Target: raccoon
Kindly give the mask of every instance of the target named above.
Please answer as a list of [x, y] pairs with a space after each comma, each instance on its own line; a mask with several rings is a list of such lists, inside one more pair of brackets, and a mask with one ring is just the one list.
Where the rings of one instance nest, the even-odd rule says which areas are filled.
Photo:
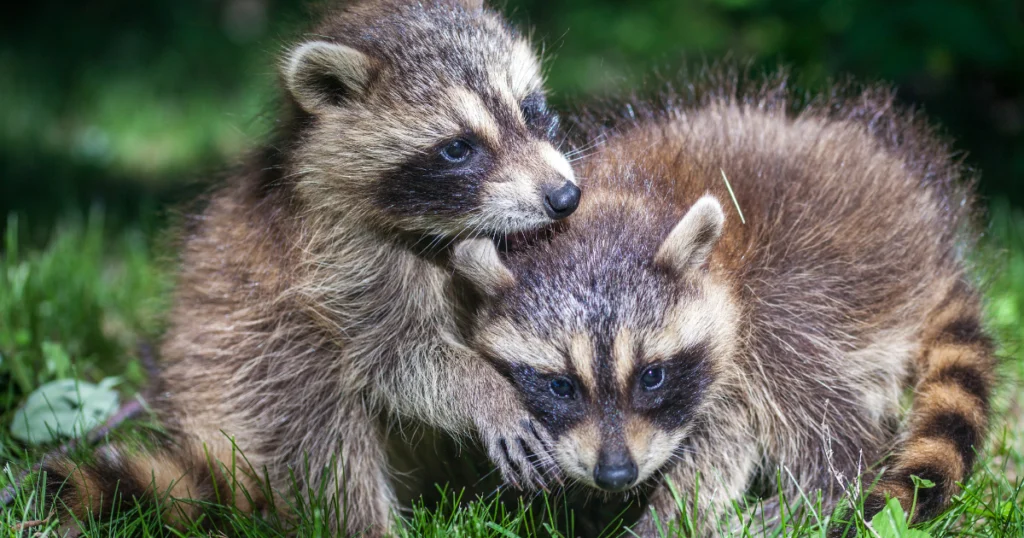
[[[820, 490], [828, 508], [859, 486], [871, 490], [861, 515], [869, 520], [891, 496], [911, 511], [915, 476], [932, 481], [936, 487], [917, 491], [913, 519], [922, 520], [940, 514], [970, 473], [986, 431], [994, 372], [993, 344], [982, 324], [979, 294], [966, 269], [965, 256], [976, 238], [970, 177], [923, 121], [896, 108], [889, 90], [874, 88], [840, 90], [796, 108], [783, 80], [748, 91], [737, 77], [717, 76], [697, 85], [690, 101], [662, 106], [629, 106], [629, 115], [596, 132], [605, 142], [575, 168], [587, 183], [588, 195], [563, 232], [534, 248], [499, 256], [491, 241], [469, 240], [456, 247], [452, 266], [481, 293], [467, 340], [517, 387], [526, 406], [553, 437], [552, 455], [566, 478], [609, 496], [637, 493], [645, 504], [633, 531], [646, 536], [688, 514], [702, 534], [726, 533], [735, 523], [722, 516], [758, 485], [769, 494], [758, 517], [770, 523], [778, 513], [778, 490], [795, 500]], [[909, 411], [900, 406], [902, 394], [914, 395]]]
[[581, 196], [570, 163], [554, 146], [558, 118], [546, 105], [539, 63], [527, 40], [495, 13], [474, 0], [362, 0], [328, 12], [316, 29], [285, 53], [280, 68], [285, 100], [280, 134], [209, 198], [206, 208], [189, 220], [168, 330], [162, 342], [160, 371], [150, 403], [167, 432], [147, 451], [116, 444], [102, 448], [92, 462], [80, 465], [58, 458], [44, 464], [52, 483], [66, 483], [59, 499], [78, 517], [111, 513], [117, 501], [169, 496], [164, 515], [171, 524], [200, 516], [198, 501], [227, 500], [246, 510], [271, 510], [276, 493], [290, 490], [296, 474], [300, 491], [334, 491], [344, 513], [331, 522], [340, 533], [379, 535], [389, 531], [396, 508], [385, 450], [389, 425], [422, 424], [456, 435], [477, 434], [508, 482], [522, 487], [542, 485], [546, 434], [497, 371], [465, 346], [456, 326], [445, 258], [454, 239], [469, 237], [503, 238], [544, 228], [574, 212]]

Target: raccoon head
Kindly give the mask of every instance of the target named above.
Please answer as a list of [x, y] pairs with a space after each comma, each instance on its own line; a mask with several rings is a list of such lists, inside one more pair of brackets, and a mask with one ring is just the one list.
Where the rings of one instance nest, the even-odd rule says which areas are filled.
[[722, 230], [725, 215], [715, 198], [700, 198], [661, 243], [636, 236], [634, 223], [645, 218], [641, 213], [607, 211], [601, 220], [576, 226], [526, 255], [510, 255], [504, 264], [491, 242], [475, 240], [458, 244], [452, 262], [457, 272], [481, 291], [482, 301], [469, 337], [474, 348], [500, 368], [517, 388], [524, 403], [555, 439], [553, 455], [565, 475], [604, 491], [623, 491], [642, 483], [665, 466], [680, 449], [690, 430], [700, 422], [703, 407], [715, 394], [737, 338], [737, 307], [727, 286], [710, 270], [708, 261]]
[[571, 166], [555, 145], [559, 118], [547, 107], [539, 63], [528, 41], [478, 2], [447, 0], [424, 1], [372, 0], [356, 3], [327, 19], [310, 40], [295, 45], [285, 56], [281, 69], [283, 84], [301, 120], [291, 164], [300, 196], [320, 214], [342, 213], [363, 218], [381, 227], [428, 237], [491, 236], [539, 229], [574, 212], [581, 196]]

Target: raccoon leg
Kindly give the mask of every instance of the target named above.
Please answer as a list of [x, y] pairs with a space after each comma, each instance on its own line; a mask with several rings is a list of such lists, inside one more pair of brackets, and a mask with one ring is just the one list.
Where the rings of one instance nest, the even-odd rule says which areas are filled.
[[322, 447], [319, 452], [303, 452], [302, 456], [309, 466], [319, 465], [309, 471], [308, 495], [321, 497], [319, 504], [327, 507], [330, 526], [337, 534], [349, 536], [375, 537], [391, 534], [397, 513], [397, 502], [388, 476], [387, 447], [379, 420], [361, 401], [353, 400], [340, 403], [330, 430], [342, 436], [336, 443], [321, 443], [310, 448], [315, 450]]
[[[950, 290], [944, 302], [933, 313], [924, 332], [917, 368], [918, 374], [908, 427], [890, 465], [885, 471], [865, 503], [865, 516], [868, 520], [884, 507], [886, 497], [896, 497], [906, 511], [913, 509], [912, 519], [916, 521], [926, 520], [940, 514], [959, 490], [958, 484], [969, 477], [988, 425], [990, 393], [994, 382], [993, 342], [981, 326], [980, 302], [974, 290], [961, 281]], [[916, 495], [912, 475], [935, 483], [933, 488], [917, 490]]]
[[519, 488], [546, 487], [546, 481], [556, 477], [554, 463], [549, 453], [551, 439], [544, 429], [525, 408], [512, 385], [485, 359], [456, 343], [437, 343], [433, 346], [407, 351], [386, 376], [378, 378], [375, 389], [381, 403], [399, 415], [411, 417], [454, 434], [463, 434], [475, 429], [491, 458], [506, 481]]
[[[721, 526], [729, 527], [730, 523], [721, 521], [731, 508], [731, 503], [742, 498], [759, 460], [757, 445], [746, 424], [738, 418], [744, 416], [740, 409], [713, 411], [716, 422], [706, 425], [703, 431], [694, 433], [679, 450], [678, 460], [663, 477], [672, 484], [663, 483], [652, 493], [647, 510], [633, 529], [640, 536], [662, 536], [661, 530], [681, 532], [689, 528], [696, 534], [702, 536], [718, 535]], [[680, 521], [682, 517], [688, 518], [687, 525]]]

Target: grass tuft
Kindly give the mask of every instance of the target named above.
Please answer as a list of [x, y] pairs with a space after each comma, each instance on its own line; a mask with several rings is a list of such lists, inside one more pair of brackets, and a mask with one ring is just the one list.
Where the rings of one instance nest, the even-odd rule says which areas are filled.
[[[23, 243], [23, 222], [9, 218], [0, 259], [0, 456], [5, 463], [0, 471], [0, 487], [7, 485], [41, 456], [41, 450], [20, 445], [8, 434], [13, 411], [32, 390], [53, 379], [72, 377], [94, 381], [117, 374], [128, 381], [122, 389], [131, 392], [144, 384], [144, 374], [135, 351], [138, 341], [158, 335], [167, 302], [169, 277], [155, 255], [149, 238], [139, 230], [105, 230], [102, 212], [94, 211], [84, 218], [70, 220], [56, 228], [44, 248], [30, 248]], [[908, 529], [893, 515], [883, 512], [886, 531], [869, 530], [865, 522], [854, 517], [851, 524], [864, 536], [944, 537], [949, 536], [1024, 537], [1024, 422], [1020, 395], [1024, 371], [1024, 214], [999, 201], [992, 205], [991, 224], [977, 256], [978, 267], [987, 282], [987, 315], [1001, 345], [1003, 385], [995, 399], [995, 416], [989, 442], [981, 455], [975, 473], [944, 514]], [[209, 535], [209, 523], [225, 535], [256, 538], [287, 536], [329, 536], [328, 520], [345, 517], [344, 491], [309, 491], [279, 496], [295, 515], [286, 519], [271, 515], [255, 516], [229, 506], [203, 504], [208, 516], [180, 531], [163, 526], [159, 509], [136, 504], [107, 522], [87, 521], [80, 523], [89, 536], [138, 536], [167, 537]], [[466, 500], [459, 492], [443, 490], [445, 501], [436, 508], [419, 503], [401, 517], [397, 534], [402, 537], [474, 536], [501, 538], [541, 535], [561, 536], [548, 525], [553, 507], [512, 509], [494, 500]], [[819, 497], [812, 491], [793, 499], [781, 499], [781, 524], [764, 531], [756, 518], [759, 501], [737, 502], [723, 536], [824, 537], [829, 524], [850, 514], [848, 507], [833, 514], [823, 513]], [[0, 536], [54, 535], [59, 527], [51, 507], [42, 502], [44, 477], [32, 475], [19, 490], [12, 505], [0, 511]], [[692, 527], [695, 515], [687, 514], [676, 523], [662, 525], [664, 536], [684, 534]], [[225, 472], [230, 475], [246, 465], [242, 454]], [[853, 498], [851, 507], [863, 501]]]

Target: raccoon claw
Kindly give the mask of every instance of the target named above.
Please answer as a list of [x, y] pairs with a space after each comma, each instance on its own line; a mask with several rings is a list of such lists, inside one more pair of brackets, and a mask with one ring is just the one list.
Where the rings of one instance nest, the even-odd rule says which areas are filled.
[[555, 477], [556, 482], [560, 482], [557, 476], [556, 467], [550, 453], [551, 439], [542, 429], [536, 427], [531, 420], [524, 420], [512, 431], [505, 431], [500, 434], [496, 432], [480, 432], [487, 447], [489, 457], [497, 467], [505, 482], [518, 489], [547, 489], [546, 478]]

